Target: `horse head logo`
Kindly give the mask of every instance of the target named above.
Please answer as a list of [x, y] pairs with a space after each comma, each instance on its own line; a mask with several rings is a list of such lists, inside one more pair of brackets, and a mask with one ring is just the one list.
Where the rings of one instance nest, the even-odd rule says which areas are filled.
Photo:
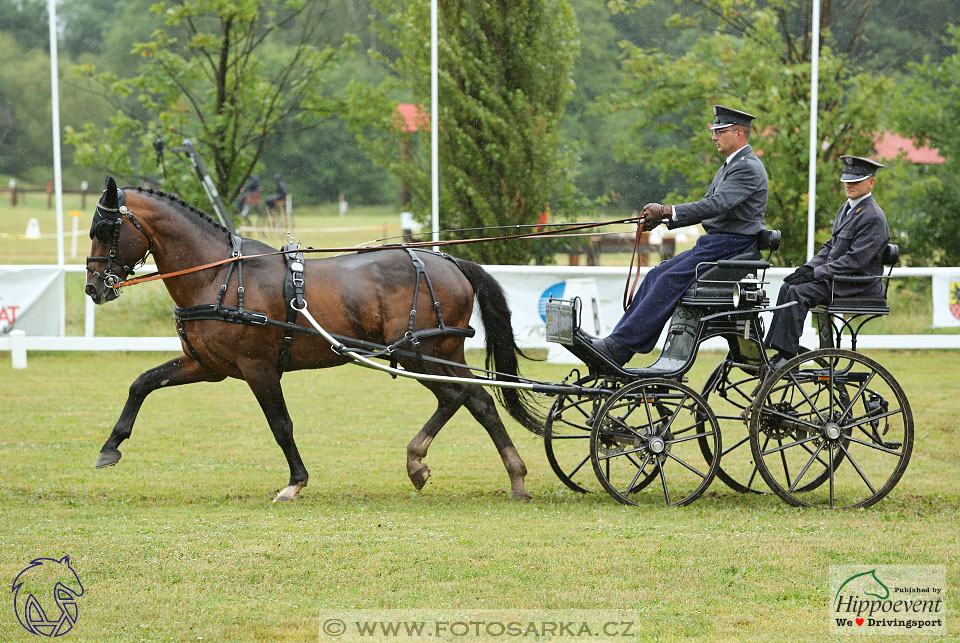
[[19, 573], [13, 582], [14, 604], [17, 617], [21, 625], [28, 631], [34, 634], [47, 637], [58, 637], [70, 631], [76, 622], [78, 615], [77, 598], [85, 592], [78, 576], [71, 566], [69, 555], [60, 559], [44, 558], [33, 559], [29, 566]]
[[849, 578], [841, 585], [836, 594], [835, 599], [839, 597], [841, 592], [844, 588], [849, 586], [848, 591], [878, 598], [885, 601], [890, 595], [890, 591], [887, 585], [882, 582], [876, 575], [876, 569], [854, 575]]

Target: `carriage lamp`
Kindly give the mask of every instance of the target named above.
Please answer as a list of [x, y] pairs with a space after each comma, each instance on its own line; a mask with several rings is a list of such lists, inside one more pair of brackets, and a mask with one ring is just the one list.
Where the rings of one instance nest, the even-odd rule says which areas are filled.
[[748, 274], [745, 278], [741, 279], [738, 283], [734, 284], [732, 296], [733, 307], [738, 309], [757, 306], [761, 303], [765, 294], [761, 287], [761, 281], [752, 274]]

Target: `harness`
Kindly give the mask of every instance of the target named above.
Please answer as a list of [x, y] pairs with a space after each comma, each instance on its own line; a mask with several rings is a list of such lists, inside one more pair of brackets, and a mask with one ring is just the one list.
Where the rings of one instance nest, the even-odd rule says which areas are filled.
[[[231, 262], [215, 303], [186, 307], [174, 306], [174, 314], [178, 334], [192, 357], [202, 363], [190, 341], [184, 323], [192, 321], [219, 321], [257, 326], [275, 326], [284, 329], [284, 337], [278, 357], [277, 372], [282, 376], [289, 364], [291, 346], [295, 331], [320, 336], [316, 330], [295, 324], [299, 312], [305, 308], [304, 290], [305, 286], [303, 254], [300, 244], [291, 241], [282, 247], [287, 266], [283, 287], [286, 315], [285, 321], [274, 320], [264, 313], [245, 309], [243, 305], [243, 286], [242, 261]], [[403, 338], [387, 346], [361, 340], [333, 335], [341, 342], [352, 345], [366, 352], [369, 357], [390, 357], [391, 365], [395, 368], [399, 357], [415, 357], [422, 368], [424, 361], [438, 361], [434, 358], [423, 357], [420, 341], [441, 335], [471, 337], [476, 333], [473, 328], [450, 327], [445, 325], [435, 291], [424, 263], [412, 250], [407, 249], [417, 274], [408, 328]], [[425, 282], [430, 293], [438, 321], [438, 327], [414, 331], [416, 308], [421, 282]], [[221, 303], [231, 277], [234, 265], [238, 265], [238, 306], [227, 306]], [[231, 234], [232, 257], [241, 257], [241, 237]], [[454, 258], [443, 253], [435, 253], [455, 263]], [[409, 343], [412, 350], [400, 350]]]
[[125, 205], [125, 191], [118, 188], [118, 207], [114, 208], [107, 207], [103, 203], [103, 194], [96, 205], [95, 212], [89, 235], [90, 239], [96, 238], [108, 244], [108, 254], [104, 256], [87, 256], [86, 261], [86, 270], [95, 277], [100, 277], [101, 273], [90, 268], [91, 263], [105, 263], [102, 277], [105, 285], [114, 289], [122, 280], [112, 270], [117, 255], [119, 239], [123, 217], [126, 217], [148, 242], [148, 250], [140, 260], [133, 266], [123, 265], [122, 269], [126, 274], [128, 278], [134, 275], [134, 269], [143, 265], [153, 248], [152, 239]]

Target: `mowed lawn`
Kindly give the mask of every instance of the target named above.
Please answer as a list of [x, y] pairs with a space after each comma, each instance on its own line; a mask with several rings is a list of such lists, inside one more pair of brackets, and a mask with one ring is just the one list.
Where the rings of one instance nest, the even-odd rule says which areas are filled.
[[[509, 501], [507, 476], [485, 431], [462, 410], [438, 436], [426, 460], [434, 474], [422, 492], [415, 492], [405, 476], [405, 445], [433, 410], [433, 397], [418, 384], [353, 367], [285, 374], [284, 383], [300, 451], [311, 474], [310, 484], [294, 503], [270, 504], [289, 476], [285, 461], [245, 383], [233, 381], [162, 390], [148, 398], [118, 466], [98, 471], [92, 465], [123, 404], [130, 381], [168, 354], [30, 353], [28, 370], [12, 371], [7, 352], [0, 361], [0, 542], [4, 543], [0, 577], [10, 582], [33, 558], [70, 556], [85, 589], [70, 640], [317, 640], [319, 613], [352, 608], [628, 610], [640, 640], [828, 640], [829, 567], [842, 564], [908, 564], [947, 565], [947, 604], [954, 604], [960, 569], [960, 443], [957, 438], [956, 352], [869, 352], [896, 375], [910, 397], [917, 425], [913, 459], [899, 487], [871, 509], [833, 512], [792, 508], [773, 496], [742, 496], [716, 481], [704, 497], [686, 508], [666, 508], [652, 498], [640, 507], [623, 507], [604, 495], [582, 496], [566, 490], [550, 472], [540, 439], [508, 420], [508, 428], [527, 464], [532, 502]], [[0, 640], [27, 640], [8, 603], [0, 618]], [[570, 367], [526, 362], [525, 374], [545, 380], [561, 380]], [[698, 389], [720, 354], [702, 354], [689, 380]], [[960, 616], [948, 611], [947, 632], [960, 637]]]

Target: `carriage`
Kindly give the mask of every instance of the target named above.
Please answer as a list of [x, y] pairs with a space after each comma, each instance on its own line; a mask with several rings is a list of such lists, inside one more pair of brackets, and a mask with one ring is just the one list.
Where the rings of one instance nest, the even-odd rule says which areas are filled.
[[[421, 489], [431, 473], [423, 460], [434, 437], [458, 409], [465, 406], [490, 435], [509, 475], [512, 498], [530, 498], [524, 486], [525, 466], [505, 430], [486, 388], [493, 388], [503, 406], [522, 426], [544, 437], [548, 460], [561, 481], [575, 491], [595, 491], [597, 484], [622, 503], [635, 504], [648, 493], [670, 505], [686, 505], [701, 497], [716, 476], [739, 491], [760, 492], [760, 480], [790, 504], [832, 508], [869, 506], [885, 497], [903, 475], [912, 451], [913, 421], [907, 397], [889, 371], [856, 351], [856, 338], [865, 321], [888, 313], [885, 298], [836, 300], [816, 311], [822, 345], [773, 370], [762, 347], [762, 313], [773, 310], [763, 289], [770, 253], [779, 246], [779, 232], [763, 232], [754, 248], [729, 259], [701, 265], [695, 282], [673, 313], [662, 355], [648, 368], [624, 368], [604, 360], [580, 330], [578, 301], [552, 301], [547, 304], [548, 338], [567, 347], [588, 365], [586, 374], [575, 368], [562, 382], [540, 382], [520, 377], [509, 309], [500, 285], [478, 265], [408, 244], [375, 248], [320, 260], [304, 260], [310, 250], [290, 243], [279, 251], [228, 231], [176, 197], [145, 189], [119, 189], [110, 177], [93, 217], [86, 292], [98, 305], [117, 298], [123, 286], [161, 278], [176, 305], [174, 312], [184, 354], [143, 373], [131, 386], [125, 407], [98, 456], [97, 468], [116, 465], [145, 397], [158, 388], [233, 377], [248, 382], [290, 467], [290, 481], [274, 500], [293, 500], [309, 478], [296, 446], [280, 382], [284, 371], [355, 364], [418, 380], [437, 397], [437, 409], [407, 446], [406, 468], [414, 487]], [[697, 393], [685, 379], [704, 340], [724, 338], [730, 351]], [[487, 368], [468, 367], [462, 349], [475, 299], [486, 331]], [[529, 402], [531, 393], [555, 397], [544, 419]], [[133, 279], [133, 270], [152, 253], [159, 273]], [[839, 348], [844, 329], [852, 338], [851, 350]], [[896, 263], [896, 246], [889, 246], [884, 263]]]
[[[560, 481], [577, 492], [595, 491], [598, 485], [619, 501], [634, 505], [646, 490], [661, 496], [667, 505], [687, 505], [702, 495], [716, 476], [733, 489], [744, 493], [763, 493], [764, 485], [790, 504], [830, 508], [870, 506], [883, 498], [899, 481], [909, 461], [913, 439], [913, 420], [908, 400], [894, 377], [875, 361], [857, 352], [857, 335], [867, 321], [889, 313], [885, 295], [869, 298], [834, 298], [830, 304], [811, 310], [818, 322], [820, 348], [803, 353], [774, 370], [761, 344], [764, 336], [761, 313], [774, 311], [763, 288], [770, 253], [779, 246], [779, 231], [765, 231], [754, 248], [735, 257], [699, 266], [696, 282], [687, 290], [672, 316], [661, 356], [646, 368], [625, 368], [604, 360], [579, 329], [577, 300], [547, 302], [547, 338], [568, 348], [589, 366], [586, 374], [575, 368], [565, 380], [604, 394], [559, 395], [548, 413], [544, 438], [547, 459]], [[719, 337], [727, 341], [728, 352], [699, 393], [688, 386], [686, 377], [704, 340]], [[892, 269], [898, 258], [898, 246], [888, 245], [882, 261]], [[845, 331], [852, 349], [839, 348]]]

